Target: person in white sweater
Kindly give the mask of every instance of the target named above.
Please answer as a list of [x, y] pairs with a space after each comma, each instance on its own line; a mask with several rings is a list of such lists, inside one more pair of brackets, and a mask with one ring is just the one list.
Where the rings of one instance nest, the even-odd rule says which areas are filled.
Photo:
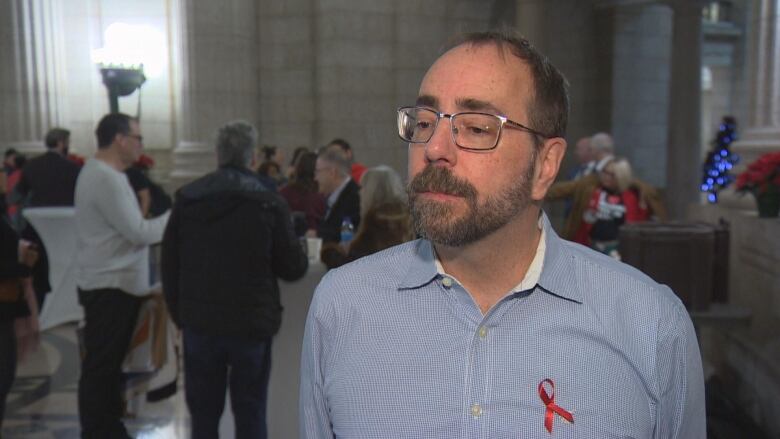
[[88, 160], [78, 177], [75, 194], [75, 216], [77, 239], [77, 281], [79, 300], [85, 311], [84, 343], [86, 354], [82, 362], [78, 393], [79, 412], [83, 438], [130, 438], [121, 420], [123, 414], [121, 365], [128, 349], [141, 302], [141, 297], [149, 293], [148, 246], [161, 240], [168, 217], [168, 213], [154, 219], [144, 219], [133, 191], [123, 171], [139, 158], [142, 147], [142, 139], [139, 122], [126, 114], [116, 113], [103, 117], [96, 128], [98, 150], [94, 158]]

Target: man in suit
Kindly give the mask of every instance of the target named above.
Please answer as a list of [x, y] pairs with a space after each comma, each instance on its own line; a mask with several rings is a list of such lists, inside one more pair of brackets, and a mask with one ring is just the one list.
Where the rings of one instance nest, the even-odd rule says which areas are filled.
[[350, 144], [345, 139], [337, 138], [331, 141], [327, 146], [327, 148], [339, 151], [346, 157], [350, 164], [350, 174], [353, 180], [359, 185], [362, 177], [362, 176], [368, 168], [361, 163], [355, 161], [353, 151]]
[[75, 185], [80, 170], [79, 166], [67, 159], [70, 134], [68, 130], [60, 128], [53, 128], [46, 134], [45, 143], [48, 151], [40, 156], [29, 160], [24, 169], [20, 180], [15, 189], [17, 196], [22, 200], [28, 199], [24, 206], [29, 207], [73, 206]]
[[[73, 206], [76, 182], [80, 169], [78, 165], [67, 159], [70, 135], [70, 131], [62, 128], [53, 128], [46, 134], [45, 141], [47, 152], [28, 161], [23, 170], [19, 182], [15, 187], [11, 197], [11, 203], [26, 207]], [[40, 258], [38, 263], [33, 269], [33, 280], [39, 307], [42, 303], [44, 295], [51, 290], [48, 277], [49, 267], [47, 254], [40, 238], [35, 230], [28, 224], [22, 231], [22, 237], [37, 244], [40, 249]]]
[[360, 220], [360, 209], [359, 186], [351, 177], [351, 166], [347, 158], [339, 151], [329, 148], [324, 148], [318, 156], [315, 171], [315, 179], [318, 183], [320, 192], [327, 197], [327, 210], [324, 220], [319, 224], [318, 235], [325, 242], [338, 242], [340, 238], [340, 229], [345, 218], [349, 218], [356, 230]]

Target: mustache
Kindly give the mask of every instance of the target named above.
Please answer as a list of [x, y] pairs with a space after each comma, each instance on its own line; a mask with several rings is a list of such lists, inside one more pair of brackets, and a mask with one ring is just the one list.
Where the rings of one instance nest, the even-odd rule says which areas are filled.
[[442, 167], [436, 167], [428, 164], [419, 174], [415, 176], [409, 184], [407, 189], [409, 198], [413, 198], [417, 193], [426, 192], [437, 192], [472, 199], [476, 198], [477, 191], [474, 186], [467, 181], [456, 177], [449, 169]]

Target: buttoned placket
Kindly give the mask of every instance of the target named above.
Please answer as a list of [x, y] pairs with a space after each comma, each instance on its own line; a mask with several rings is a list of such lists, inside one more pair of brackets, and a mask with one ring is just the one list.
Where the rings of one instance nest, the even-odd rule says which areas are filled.
[[493, 373], [494, 363], [491, 359], [494, 345], [491, 341], [491, 328], [501, 317], [511, 305], [510, 301], [517, 297], [512, 294], [504, 298], [490, 310], [487, 314], [483, 315], [466, 289], [455, 279], [448, 275], [440, 275], [440, 284], [443, 291], [452, 295], [458, 305], [456, 309], [464, 312], [471, 336], [471, 340], [465, 361], [464, 414], [466, 436], [472, 438], [482, 438], [487, 431], [486, 424], [489, 420], [490, 412], [491, 377]]

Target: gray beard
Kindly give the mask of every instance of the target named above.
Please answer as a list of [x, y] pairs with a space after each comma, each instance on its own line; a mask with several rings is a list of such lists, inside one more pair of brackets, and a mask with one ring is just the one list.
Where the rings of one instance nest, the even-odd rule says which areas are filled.
[[[477, 200], [476, 190], [469, 182], [456, 178], [447, 168], [436, 168], [429, 166], [412, 180], [408, 187], [410, 210], [416, 234], [437, 244], [455, 247], [460, 247], [476, 242], [498, 230], [527, 209], [531, 202], [531, 186], [535, 168], [533, 160], [524, 174], [511, 185], [503, 189], [496, 195], [487, 198], [481, 204]], [[448, 203], [421, 199], [417, 193], [429, 190], [462, 196], [467, 204], [467, 212], [457, 217], [453, 206]]]

